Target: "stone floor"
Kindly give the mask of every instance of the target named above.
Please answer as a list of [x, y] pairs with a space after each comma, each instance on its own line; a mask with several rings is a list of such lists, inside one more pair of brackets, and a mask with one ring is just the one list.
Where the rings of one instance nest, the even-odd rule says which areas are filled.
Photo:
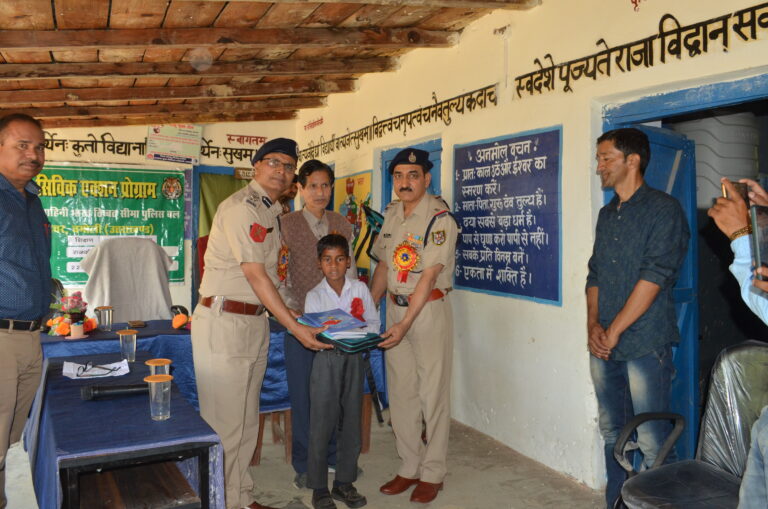
[[[379, 493], [378, 487], [395, 475], [399, 464], [390, 427], [385, 425], [380, 426], [373, 422], [370, 452], [361, 456], [360, 465], [365, 472], [356, 484], [359, 491], [367, 497], [369, 509], [519, 509], [559, 508], [582, 509], [601, 507], [602, 493], [590, 489], [514, 451], [494, 440], [470, 428], [454, 422], [452, 427], [449, 454], [449, 473], [445, 480], [445, 488], [434, 502], [424, 505], [410, 503], [408, 492], [397, 496], [389, 496]], [[254, 498], [263, 504], [288, 509], [311, 509], [311, 490], [297, 490], [292, 484], [293, 471], [283, 458], [282, 444], [265, 443], [261, 464], [251, 469], [251, 473], [256, 482]], [[27, 455], [17, 443], [10, 451], [7, 467], [7, 491], [9, 499], [8, 509], [33, 509], [37, 507], [32, 489]], [[265, 441], [270, 441], [271, 433], [265, 433]]]

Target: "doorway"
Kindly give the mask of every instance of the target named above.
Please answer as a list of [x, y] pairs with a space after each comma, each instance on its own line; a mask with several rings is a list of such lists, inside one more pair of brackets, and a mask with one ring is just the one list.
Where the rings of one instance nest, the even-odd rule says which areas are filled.
[[[691, 389], [686, 392], [673, 391], [673, 407], [685, 415], [687, 420], [686, 432], [677, 449], [680, 458], [691, 458], [695, 453], [696, 435], [701, 407], [701, 397], [707, 385], [710, 368], [721, 348], [748, 338], [768, 340], [768, 328], [754, 317], [742, 303], [738, 288], [734, 294], [729, 293], [728, 286], [736, 283], [727, 268], [732, 258], [728, 241], [714, 226], [706, 215], [704, 184], [705, 178], [703, 166], [696, 165], [697, 188], [688, 199], [697, 202], [695, 217], [690, 222], [696, 226], [691, 232], [700, 248], [690, 256], [698, 268], [698, 276], [694, 282], [693, 294], [700, 299], [697, 305], [700, 317], [695, 326], [680, 332], [692, 347], [684, 356], [688, 358], [675, 360], [692, 367], [681, 381]], [[740, 80], [709, 85], [657, 95], [626, 103], [607, 105], [604, 109], [604, 130], [652, 122], [672, 131], [686, 132], [688, 138], [694, 140], [696, 155], [705, 149], [699, 134], [690, 125], [703, 119], [724, 118], [748, 112], [756, 117], [760, 139], [766, 139], [766, 101], [768, 97], [768, 74]], [[764, 142], [755, 149], [756, 159], [765, 161], [767, 149]], [[725, 177], [731, 174], [723, 170], [721, 163], [720, 170]]]

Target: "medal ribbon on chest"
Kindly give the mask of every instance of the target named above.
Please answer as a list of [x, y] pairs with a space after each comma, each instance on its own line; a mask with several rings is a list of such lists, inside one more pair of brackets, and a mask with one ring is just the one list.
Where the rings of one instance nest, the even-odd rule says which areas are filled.
[[288, 266], [290, 253], [288, 246], [283, 244], [279, 252], [277, 269], [277, 273], [280, 281], [285, 281], [287, 277]]
[[393, 261], [395, 266], [398, 270], [398, 274], [397, 278], [399, 283], [405, 283], [407, 280], [409, 272], [415, 268], [419, 260], [419, 255], [415, 248], [411, 244], [406, 241], [397, 246], [394, 253]]

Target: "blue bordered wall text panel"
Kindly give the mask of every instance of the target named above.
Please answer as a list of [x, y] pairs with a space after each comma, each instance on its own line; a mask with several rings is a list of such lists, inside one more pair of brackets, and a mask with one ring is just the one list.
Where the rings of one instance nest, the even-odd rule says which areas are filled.
[[454, 146], [454, 212], [462, 230], [456, 254], [455, 288], [497, 295], [527, 299], [561, 306], [561, 163], [562, 129], [558, 126]]

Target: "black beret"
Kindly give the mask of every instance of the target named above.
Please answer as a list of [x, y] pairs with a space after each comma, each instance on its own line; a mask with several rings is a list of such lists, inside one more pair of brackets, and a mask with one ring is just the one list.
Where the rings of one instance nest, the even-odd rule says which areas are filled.
[[433, 163], [429, 159], [429, 153], [423, 150], [412, 148], [407, 148], [400, 151], [390, 163], [388, 169], [388, 170], [391, 175], [398, 164], [414, 164], [422, 166], [424, 172], [428, 172], [433, 167]]
[[293, 140], [285, 138], [276, 138], [266, 142], [260, 147], [251, 160], [252, 164], [262, 160], [267, 155], [271, 153], [281, 153], [292, 157], [296, 160], [298, 160], [298, 144]]

